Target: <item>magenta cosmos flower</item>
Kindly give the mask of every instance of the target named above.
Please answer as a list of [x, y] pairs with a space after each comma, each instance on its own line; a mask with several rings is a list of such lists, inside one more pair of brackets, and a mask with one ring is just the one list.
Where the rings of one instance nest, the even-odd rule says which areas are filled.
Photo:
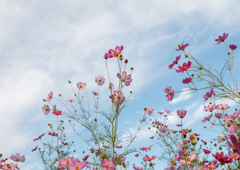
[[167, 113], [172, 113], [172, 111], [165, 109], [164, 111]]
[[117, 76], [120, 80], [121, 78], [122, 83], [123, 81], [125, 85], [128, 86], [129, 86], [132, 81], [131, 76], [131, 74], [128, 74], [128, 76], [126, 71], [123, 71], [122, 74], [122, 76], [118, 73], [117, 72]]
[[58, 110], [57, 111], [53, 111], [53, 115], [54, 113], [56, 116], [63, 115], [61, 113], [63, 112]]
[[100, 86], [102, 86], [105, 82], [105, 80], [104, 76], [100, 76], [100, 75], [97, 77], [95, 77], [95, 82]]
[[182, 73], [187, 70], [187, 69], [191, 67], [191, 61], [188, 61], [188, 63], [183, 63], [183, 66], [182, 67], [180, 66], [177, 67], [181, 70], [176, 70], [177, 73], [183, 72]]
[[121, 94], [121, 91], [117, 91], [115, 90], [111, 96], [108, 96], [113, 100], [111, 101], [117, 105], [120, 105], [124, 102], [125, 98], [122, 92]]
[[86, 87], [85, 83], [84, 83], [81, 82], [77, 83], [77, 88], [80, 90], [85, 90], [86, 88]]
[[153, 110], [151, 106], [151, 108], [149, 107], [148, 107], [145, 113], [149, 115], [151, 115], [151, 113], [152, 113], [154, 109]]
[[167, 86], [164, 90], [165, 93], [167, 93], [166, 97], [168, 98], [168, 101], [172, 101], [174, 97], [174, 90], [170, 87], [172, 86]]
[[45, 134], [45, 133], [41, 135], [37, 138], [32, 141], [35, 141], [41, 139], [41, 136], [42, 138]]
[[53, 96], [53, 92], [52, 91], [48, 94], [47, 101], [48, 102], [50, 102]]
[[44, 113], [44, 114], [48, 115], [50, 111], [50, 109], [48, 105], [44, 105], [42, 108], [42, 110]]
[[174, 50], [178, 51], [183, 50], [190, 44], [185, 44], [185, 46], [183, 42], [182, 45], [178, 45], [179, 48]]
[[34, 149], [33, 148], [31, 152], [36, 151], [36, 150], [38, 147], [37, 145]]
[[229, 155], [223, 156], [222, 152], [221, 154], [217, 152], [214, 156], [214, 154], [211, 155], [214, 157], [221, 163], [219, 164], [223, 164], [222, 165], [226, 163], [232, 163], [233, 162], [231, 157], [227, 156]]
[[171, 70], [173, 66], [178, 63], [179, 60], [181, 56], [179, 56], [181, 55], [177, 56], [175, 60], [174, 59], [173, 63], [168, 66]]
[[18, 161], [23, 162], [26, 160], [25, 155], [24, 155], [20, 157], [20, 155], [21, 154], [17, 153], [16, 154], [11, 156], [10, 159], [11, 159], [16, 162], [20, 162]]
[[124, 47], [122, 45], [121, 47], [117, 46], [116, 45], [115, 50], [111, 49], [107, 52], [109, 53], [105, 53], [105, 57], [108, 58], [116, 57], [120, 54]]
[[177, 110], [177, 114], [180, 118], [184, 118], [186, 116], [187, 112], [186, 110]]
[[214, 40], [219, 43], [216, 44], [218, 44], [225, 41], [225, 40], [228, 36], [228, 32], [227, 34], [225, 33], [224, 32], [223, 36], [219, 36], [217, 37], [219, 38]]
[[232, 136], [231, 134], [230, 139], [232, 143], [231, 144], [228, 140], [229, 147], [231, 147], [232, 148], [234, 152], [236, 152], [240, 153], [240, 142], [238, 142], [236, 137], [233, 135]]
[[211, 152], [211, 151], [207, 149], [203, 149], [204, 153], [206, 154], [210, 154]]
[[114, 170], [112, 169], [116, 166], [115, 165], [112, 161], [113, 160], [109, 160], [105, 159], [101, 161], [101, 165], [103, 168], [103, 170]]
[[234, 50], [238, 47], [235, 45], [229, 45], [229, 48], [233, 50]]
[[208, 100], [210, 96], [211, 97], [213, 95], [215, 95], [215, 91], [214, 93], [213, 89], [209, 92], [207, 92], [204, 96], [203, 94], [203, 98], [206, 99], [204, 101]]
[[187, 84], [191, 82], [192, 80], [192, 78], [190, 77], [188, 78], [183, 79], [182, 83]]

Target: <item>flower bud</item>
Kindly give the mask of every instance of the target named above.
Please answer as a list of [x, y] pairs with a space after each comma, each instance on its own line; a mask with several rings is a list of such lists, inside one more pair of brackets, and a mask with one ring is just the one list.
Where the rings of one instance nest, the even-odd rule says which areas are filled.
[[128, 59], [127, 58], [124, 62], [127, 64], [128, 63]]
[[134, 70], [133, 66], [132, 68], [131, 66], [130, 70]]
[[195, 74], [191, 74], [192, 78], [194, 75]]
[[59, 93], [60, 98], [61, 96], [61, 94]]
[[96, 117], [94, 120], [95, 121], [97, 121]]
[[129, 92], [132, 93], [132, 91]]
[[69, 83], [72, 83], [70, 82], [72, 81], [68, 80]]
[[185, 58], [188, 58], [188, 54], [185, 54]]
[[46, 102], [46, 99], [43, 99], [44, 102]]

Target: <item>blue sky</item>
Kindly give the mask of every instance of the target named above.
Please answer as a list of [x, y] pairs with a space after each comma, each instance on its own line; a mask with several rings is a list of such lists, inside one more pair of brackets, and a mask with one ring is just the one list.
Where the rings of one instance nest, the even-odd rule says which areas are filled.
[[[0, 108], [0, 137], [0, 151], [6, 158], [16, 153], [25, 154], [26, 162], [19, 165], [22, 170], [41, 169], [42, 164], [36, 153], [30, 151], [36, 146], [43, 146], [39, 141], [32, 141], [41, 134], [49, 132], [48, 123], [54, 124], [56, 118], [53, 114], [47, 116], [42, 113], [42, 107], [45, 103], [41, 100], [47, 97], [49, 92], [53, 91], [54, 97], [58, 98], [57, 94], [61, 93], [65, 99], [72, 98], [73, 94], [67, 80], [72, 80], [73, 88], [80, 81], [87, 83], [87, 90], [89, 97], [93, 99], [90, 93], [97, 90], [97, 86], [94, 80], [99, 74], [107, 78], [107, 73], [103, 56], [108, 50], [118, 45], [124, 45], [123, 56], [129, 60], [127, 68], [134, 67], [131, 86], [126, 87], [123, 92], [128, 96], [129, 91], [133, 91], [132, 97], [128, 103], [129, 107], [124, 110], [119, 120], [119, 130], [126, 134], [128, 129], [135, 131], [137, 122], [142, 116], [144, 107], [153, 107], [155, 113], [168, 109], [174, 112], [169, 118], [173, 124], [179, 123], [176, 114], [176, 110], [187, 109], [188, 113], [184, 121], [186, 128], [191, 128], [197, 133], [204, 133], [206, 141], [220, 135], [201, 128], [204, 124], [200, 121], [208, 114], [201, 110], [206, 103], [202, 97], [207, 91], [192, 92], [181, 94], [177, 94], [173, 102], [169, 103], [165, 97], [164, 88], [170, 86], [177, 91], [188, 87], [180, 82], [188, 75], [169, 70], [167, 66], [179, 55], [183, 55], [179, 63], [187, 62], [182, 53], [175, 51], [179, 43], [189, 43], [187, 50], [198, 60], [213, 69], [221, 70], [228, 51], [223, 44], [217, 45], [214, 40], [225, 32], [230, 34], [225, 43], [239, 45], [239, 28], [240, 14], [239, 9], [240, 1], [213, 0], [205, 1], [198, 0], [194, 1], [169, 1], [157, 0], [147, 1], [137, 0], [129, 1], [125, 0], [117, 1], [62, 1], [28, 1], [24, 0], [18, 1], [12, 1], [2, 0], [0, 4], [0, 76], [1, 80], [0, 87], [0, 100], [2, 104]], [[153, 135], [147, 130], [148, 124], [141, 129], [134, 144], [136, 148], [153, 144], [148, 138]], [[72, 130], [66, 121], [65, 126], [70, 141], [75, 140], [76, 156], [81, 157], [81, 153], [84, 149], [84, 145]], [[111, 78], [113, 82], [117, 82], [116, 60], [112, 59], [108, 63]], [[109, 94], [105, 93], [99, 104], [100, 109], [108, 110]], [[133, 154], [129, 160], [131, 164], [141, 165]], [[234, 62], [239, 64], [239, 54], [238, 49], [234, 53], [236, 57]], [[160, 155], [160, 149], [155, 143], [153, 147], [156, 154]], [[234, 77], [238, 77], [239, 67], [234, 67]], [[159, 170], [167, 166], [155, 161]], [[99, 89], [101, 93], [107, 88], [106, 84]], [[220, 101], [224, 103], [228, 103], [235, 108], [235, 104], [228, 101]], [[52, 138], [44, 137], [45, 143]], [[92, 100], [89, 105], [94, 109]], [[62, 109], [65, 107], [58, 104]]]

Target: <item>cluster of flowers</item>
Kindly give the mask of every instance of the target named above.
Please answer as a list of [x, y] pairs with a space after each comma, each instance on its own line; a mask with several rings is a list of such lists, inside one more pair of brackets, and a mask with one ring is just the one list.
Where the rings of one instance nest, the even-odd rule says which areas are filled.
[[[8, 159], [9, 158], [3, 159], [2, 156], [2, 154], [0, 154], [0, 158], [2, 158], [1, 160], [0, 163], [0, 169], [5, 170], [13, 170], [17, 169], [19, 170], [18, 165], [19, 164], [10, 163], [6, 163], [6, 162]], [[16, 155], [11, 155], [10, 157], [11, 161], [12, 159], [13, 161], [18, 163], [19, 162], [25, 162], [26, 158], [25, 159], [25, 155], [22, 156], [21, 157], [19, 153], [14, 154]], [[3, 165], [1, 164], [4, 163]]]

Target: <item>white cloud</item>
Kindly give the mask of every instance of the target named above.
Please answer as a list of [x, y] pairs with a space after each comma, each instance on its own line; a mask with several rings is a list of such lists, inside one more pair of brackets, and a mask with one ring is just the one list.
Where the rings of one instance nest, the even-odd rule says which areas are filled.
[[[187, 91], [185, 92], [181, 92], [178, 97], [174, 98], [170, 103], [171, 104], [176, 104], [180, 102], [185, 101], [191, 98], [192, 96], [192, 92], [191, 91]], [[187, 88], [186, 88], [181, 91], [187, 90]]]

